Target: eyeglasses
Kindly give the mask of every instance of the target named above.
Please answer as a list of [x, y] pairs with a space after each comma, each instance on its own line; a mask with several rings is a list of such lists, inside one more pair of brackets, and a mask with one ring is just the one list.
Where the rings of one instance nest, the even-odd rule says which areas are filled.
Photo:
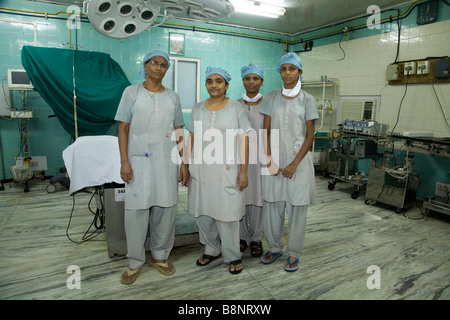
[[280, 68], [280, 72], [287, 72], [285, 71], [293, 72], [297, 70], [299, 71], [301, 70], [296, 67], [296, 66], [290, 65], [292, 66], [283, 66]]
[[158, 66], [162, 69], [168, 69], [168, 64], [164, 63], [159, 63], [159, 62], [154, 60], [150, 60], [149, 63], [155, 67], [159, 67]]

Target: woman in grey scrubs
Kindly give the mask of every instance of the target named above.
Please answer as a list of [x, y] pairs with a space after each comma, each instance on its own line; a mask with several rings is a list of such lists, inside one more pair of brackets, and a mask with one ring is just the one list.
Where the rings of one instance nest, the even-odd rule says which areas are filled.
[[243, 105], [235, 100], [229, 99], [226, 94], [231, 78], [228, 72], [222, 68], [208, 67], [206, 71], [206, 87], [210, 96], [207, 100], [198, 103], [193, 108], [187, 128], [190, 133], [187, 150], [192, 151], [192, 158], [189, 166], [190, 178], [188, 196], [188, 212], [195, 217], [199, 228], [200, 242], [205, 245], [205, 251], [201, 258], [197, 260], [197, 266], [205, 266], [223, 255], [224, 262], [229, 264], [229, 273], [236, 274], [242, 271], [241, 253], [239, 247], [239, 222], [244, 214], [243, 190], [247, 187], [248, 181], [247, 171], [248, 161], [248, 140], [247, 133], [251, 128]]
[[262, 149], [259, 144], [262, 140], [260, 137], [262, 134], [264, 115], [259, 112], [262, 105], [263, 97], [260, 90], [264, 80], [264, 70], [263, 66], [257, 65], [251, 63], [241, 68], [241, 77], [243, 81], [243, 85], [246, 91], [238, 101], [244, 104], [245, 108], [250, 124], [253, 129], [249, 134], [249, 164], [248, 169], [249, 187], [244, 190], [245, 211], [245, 215], [240, 223], [240, 248], [243, 253], [249, 244], [252, 257], [259, 257], [263, 254], [262, 239], [264, 229], [263, 216], [262, 182], [261, 163], [260, 158]]
[[[162, 85], [162, 80], [170, 64], [169, 54], [156, 49], [145, 56], [143, 66], [140, 73], [146, 80], [142, 83], [130, 86], [125, 89], [114, 120], [119, 121], [119, 132], [118, 137], [121, 162], [121, 177], [126, 182], [125, 189], [125, 229], [127, 241], [127, 254], [129, 266], [120, 279], [123, 284], [132, 284], [142, 269], [146, 259], [144, 243], [150, 227], [150, 266], [155, 268], [165, 275], [172, 275], [175, 271], [173, 264], [167, 261], [174, 242], [175, 219], [177, 210], [178, 190], [178, 168], [177, 159], [171, 159], [171, 152], [177, 146], [171, 133], [175, 132], [177, 143], [182, 142], [183, 137], [182, 130], [184, 123], [179, 98], [176, 93]], [[180, 173], [180, 178], [185, 184], [188, 175], [183, 166]]]
[[271, 264], [282, 255], [283, 245], [283, 232], [285, 217], [285, 209], [289, 218], [287, 234], [287, 252], [288, 256], [285, 266], [285, 271], [292, 272], [298, 270], [299, 258], [302, 252], [305, 235], [306, 219], [308, 205], [315, 203], [316, 188], [314, 170], [310, 149], [314, 139], [314, 123], [318, 116], [317, 106], [313, 96], [301, 90], [301, 83], [303, 70], [302, 61], [296, 53], [288, 53], [280, 59], [277, 69], [283, 81], [283, 88], [271, 92], [265, 96], [261, 111], [264, 115], [264, 127], [267, 131], [269, 137], [265, 140], [268, 159], [268, 167], [271, 175], [263, 176], [263, 198], [266, 202], [267, 211], [265, 223], [265, 235], [270, 248], [261, 258], [261, 262], [265, 264]]

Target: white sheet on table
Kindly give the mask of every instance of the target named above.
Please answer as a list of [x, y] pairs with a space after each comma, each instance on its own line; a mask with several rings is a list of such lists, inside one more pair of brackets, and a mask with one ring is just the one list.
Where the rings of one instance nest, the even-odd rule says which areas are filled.
[[125, 182], [121, 179], [120, 172], [120, 156], [118, 144], [118, 137], [104, 135], [102, 136], [86, 136], [80, 137], [72, 144], [63, 151], [63, 158], [70, 180], [70, 186], [69, 193], [71, 194], [86, 187], [100, 186], [106, 183], [117, 183], [122, 184]]

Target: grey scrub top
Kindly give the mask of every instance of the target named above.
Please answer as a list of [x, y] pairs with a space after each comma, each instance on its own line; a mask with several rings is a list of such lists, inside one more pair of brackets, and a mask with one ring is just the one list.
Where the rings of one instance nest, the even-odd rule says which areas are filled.
[[251, 130], [244, 106], [235, 100], [230, 99], [223, 109], [216, 111], [210, 111], [205, 108], [205, 102], [203, 101], [195, 105], [192, 111], [187, 128], [190, 132], [194, 132], [194, 145], [189, 170], [191, 178], [188, 191], [188, 212], [195, 217], [206, 215], [224, 222], [238, 221], [243, 217], [245, 210], [243, 199], [243, 192], [238, 190], [237, 179], [240, 167], [240, 156], [238, 150], [238, 135]]
[[[301, 148], [306, 138], [306, 121], [318, 119], [318, 112], [315, 98], [311, 95], [302, 90], [296, 98], [292, 99], [285, 99], [281, 94], [282, 90], [278, 89], [271, 92], [265, 96], [261, 109], [261, 113], [271, 116], [271, 149], [272, 157], [278, 164], [280, 168], [284, 168], [292, 162]], [[314, 169], [311, 152], [308, 152], [298, 166], [295, 173], [291, 179], [285, 177], [281, 174], [274, 176], [267, 175], [263, 176], [263, 200], [270, 202], [286, 201], [293, 206], [315, 204], [316, 187]], [[278, 130], [279, 138], [278, 142], [273, 140], [276, 133], [274, 130]], [[277, 162], [277, 155], [280, 155]]]
[[265, 164], [265, 155], [262, 141], [262, 134], [264, 115], [259, 112], [262, 105], [263, 99], [258, 105], [247, 106], [242, 98], [237, 100], [243, 104], [252, 129], [248, 134], [249, 138], [249, 155], [248, 178], [248, 186], [244, 191], [244, 199], [245, 205], [263, 206], [262, 191], [262, 172], [261, 159], [263, 159]]
[[176, 141], [173, 127], [184, 126], [184, 122], [179, 97], [175, 92], [167, 88], [161, 93], [152, 93], [145, 89], [141, 83], [127, 87], [124, 91], [114, 120], [130, 123], [128, 147], [128, 156], [133, 172], [133, 179], [130, 183], [125, 185], [125, 209], [146, 209], [153, 206], [170, 207], [177, 204], [178, 196], [178, 158], [172, 159], [172, 151], [176, 149]]

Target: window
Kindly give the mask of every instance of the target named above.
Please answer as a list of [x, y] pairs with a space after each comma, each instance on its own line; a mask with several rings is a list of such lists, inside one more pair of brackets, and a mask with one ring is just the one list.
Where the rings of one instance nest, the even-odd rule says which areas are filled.
[[183, 113], [189, 113], [195, 104], [200, 101], [200, 60], [198, 59], [187, 58], [171, 57], [171, 66], [167, 72], [163, 80], [163, 85], [173, 90], [178, 93], [183, 111]]

